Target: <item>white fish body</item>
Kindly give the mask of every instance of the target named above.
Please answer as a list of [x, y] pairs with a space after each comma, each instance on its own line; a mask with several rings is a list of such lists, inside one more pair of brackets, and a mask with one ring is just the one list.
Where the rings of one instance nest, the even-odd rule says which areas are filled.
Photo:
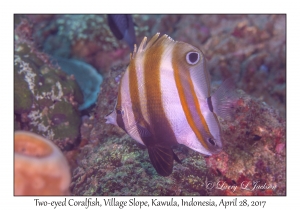
[[183, 144], [196, 151], [206, 155], [210, 155], [219, 152], [222, 148], [222, 141], [220, 125], [215, 112], [225, 116], [229, 105], [221, 106], [220, 100], [224, 99], [225, 91], [217, 91], [218, 98], [211, 97], [210, 82], [210, 77], [206, 67], [206, 61], [204, 55], [198, 48], [183, 42], [177, 42], [165, 35], [159, 38], [158, 32], [146, 45], [147, 38], [145, 36], [137, 51], [136, 47], [132, 55], [130, 63], [123, 76], [120, 83], [117, 103], [114, 111], [107, 118], [107, 123], [111, 123], [117, 125], [123, 129], [134, 139], [147, 147], [150, 159], [154, 167], [159, 174], [163, 176], [167, 176], [172, 173], [173, 164], [173, 160], [180, 162], [178, 158], [172, 150], [171, 147], [177, 144]]

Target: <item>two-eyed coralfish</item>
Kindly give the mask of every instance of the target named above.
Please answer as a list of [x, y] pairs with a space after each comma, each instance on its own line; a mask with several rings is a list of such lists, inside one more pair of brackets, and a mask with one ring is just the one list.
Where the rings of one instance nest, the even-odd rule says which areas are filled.
[[171, 147], [178, 144], [183, 144], [196, 151], [206, 155], [210, 155], [219, 152], [222, 148], [222, 144], [221, 129], [216, 114], [226, 118], [230, 103], [226, 103], [226, 95], [231, 88], [230, 82], [226, 82], [211, 96], [210, 78], [209, 73], [206, 68], [206, 61], [202, 52], [197, 48], [187, 43], [175, 41], [166, 35], [159, 38], [159, 32], [146, 44], [147, 39], [145, 36], [138, 49], [135, 48], [128, 66], [120, 82], [117, 102], [114, 111], [106, 117], [108, 123], [114, 124], [120, 127], [130, 135], [133, 139], [147, 147], [151, 162], [158, 173], [163, 176], [169, 176], [172, 172], [174, 158], [177, 162], [181, 162], [173, 151]]

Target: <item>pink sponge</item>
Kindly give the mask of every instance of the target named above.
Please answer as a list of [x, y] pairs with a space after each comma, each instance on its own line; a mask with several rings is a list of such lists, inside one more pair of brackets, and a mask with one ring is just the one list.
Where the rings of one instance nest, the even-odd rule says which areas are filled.
[[15, 159], [14, 183], [15, 195], [69, 195], [69, 187], [71, 179], [69, 166], [67, 161], [59, 148], [50, 141], [40, 136], [33, 133], [22, 131], [15, 132], [14, 145]]

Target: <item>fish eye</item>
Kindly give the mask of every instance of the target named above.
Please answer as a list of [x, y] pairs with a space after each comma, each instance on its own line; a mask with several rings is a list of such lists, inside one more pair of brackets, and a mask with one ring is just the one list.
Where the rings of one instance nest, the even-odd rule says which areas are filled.
[[187, 53], [186, 58], [186, 62], [187, 60], [188, 64], [194, 65], [199, 61], [200, 57], [198, 52], [191, 52]]
[[208, 138], [208, 142], [214, 146], [216, 145], [215, 141], [211, 138]]

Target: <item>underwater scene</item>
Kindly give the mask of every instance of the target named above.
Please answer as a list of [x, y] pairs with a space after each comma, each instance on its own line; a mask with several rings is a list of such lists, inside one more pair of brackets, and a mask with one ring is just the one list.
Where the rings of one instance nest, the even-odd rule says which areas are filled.
[[203, 196], [230, 195], [259, 196], [286, 195], [286, 14], [255, 15], [239, 14], [230, 15], [194, 14], [135, 14], [129, 15], [107, 14], [55, 14], [30, 15], [16, 14], [14, 20], [14, 195], [94, 195], [109, 196], [126, 195]]

